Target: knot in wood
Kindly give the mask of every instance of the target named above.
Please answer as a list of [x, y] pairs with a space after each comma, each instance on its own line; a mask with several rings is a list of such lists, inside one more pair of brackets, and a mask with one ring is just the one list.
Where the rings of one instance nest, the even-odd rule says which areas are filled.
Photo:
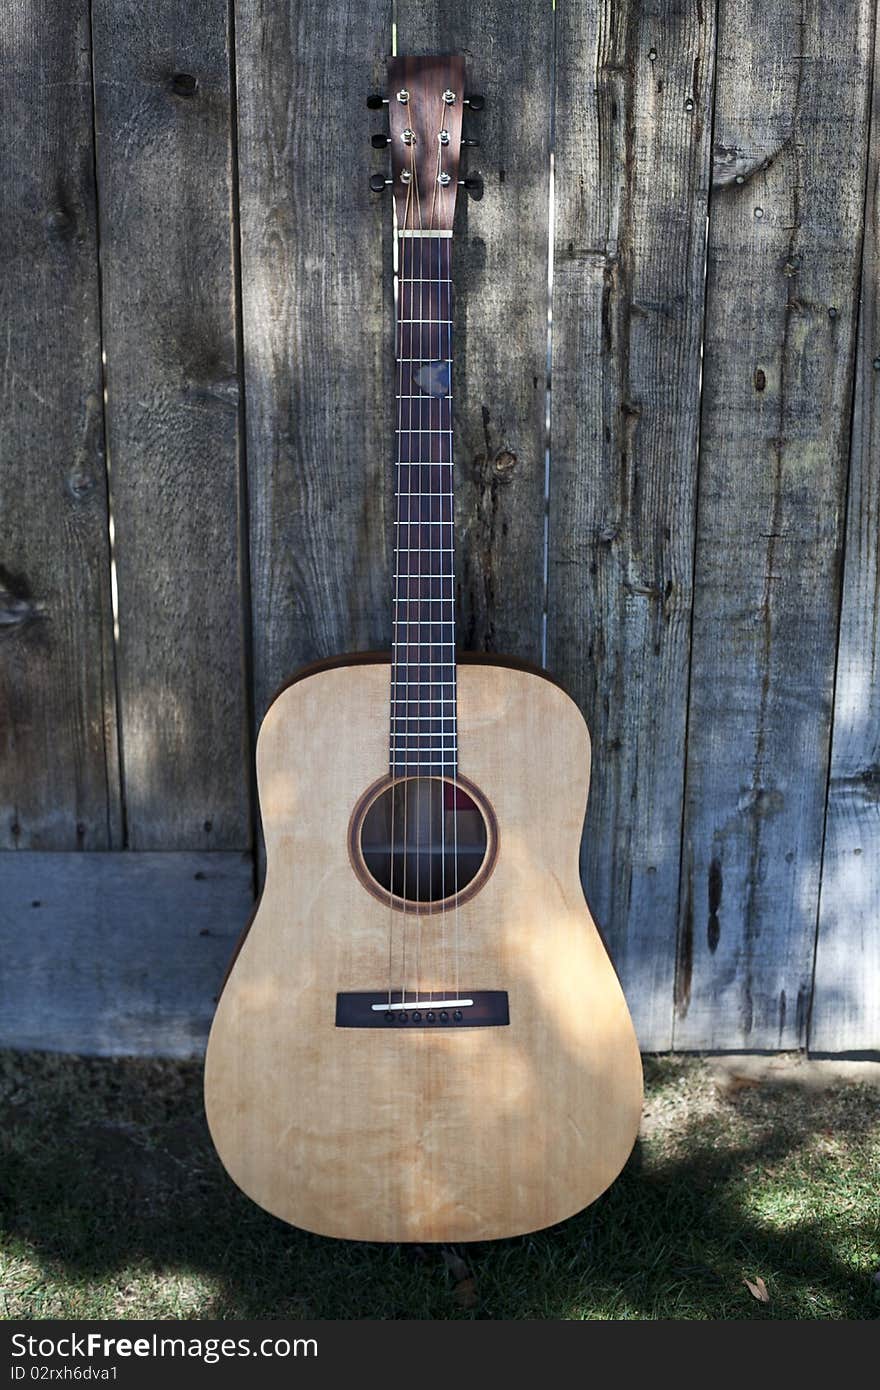
[[194, 75], [184, 72], [179, 72], [172, 75], [170, 83], [171, 88], [175, 95], [184, 98], [192, 98], [198, 90], [198, 80]]
[[496, 455], [493, 461], [493, 469], [496, 476], [504, 479], [508, 478], [518, 461], [517, 457], [511, 450], [501, 450]]

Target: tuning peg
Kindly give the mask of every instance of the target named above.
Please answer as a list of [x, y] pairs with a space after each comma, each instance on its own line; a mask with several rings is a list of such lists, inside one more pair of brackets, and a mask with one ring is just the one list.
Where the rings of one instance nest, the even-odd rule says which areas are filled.
[[373, 148], [380, 149], [385, 148], [390, 142], [390, 137], [385, 136], [380, 133], [376, 133], [371, 136], [371, 144]]
[[474, 94], [463, 99], [463, 104], [470, 106], [472, 110], [477, 111], [483, 109], [485, 104], [485, 96], [481, 94]]
[[370, 188], [373, 192], [380, 192], [384, 191], [385, 187], [391, 184], [392, 180], [386, 178], [381, 174], [377, 173], [370, 176], [369, 184]]
[[459, 186], [464, 187], [467, 192], [478, 202], [482, 197], [484, 192], [484, 182], [481, 175], [475, 174], [459, 180]]
[[369, 109], [376, 110], [380, 110], [382, 106], [388, 104], [388, 99], [378, 94], [370, 94], [366, 100], [366, 104]]
[[470, 138], [462, 138], [461, 143], [461, 147], [479, 147], [480, 143], [478, 140]]

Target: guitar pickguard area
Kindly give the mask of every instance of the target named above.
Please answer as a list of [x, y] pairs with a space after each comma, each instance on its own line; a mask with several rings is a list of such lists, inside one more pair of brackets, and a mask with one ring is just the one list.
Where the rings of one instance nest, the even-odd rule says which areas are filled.
[[404, 1000], [401, 991], [383, 991], [338, 993], [336, 997], [336, 1026], [341, 1028], [422, 1029], [449, 1029], [504, 1026], [510, 1023], [507, 991], [470, 991], [440, 996], [436, 999]]

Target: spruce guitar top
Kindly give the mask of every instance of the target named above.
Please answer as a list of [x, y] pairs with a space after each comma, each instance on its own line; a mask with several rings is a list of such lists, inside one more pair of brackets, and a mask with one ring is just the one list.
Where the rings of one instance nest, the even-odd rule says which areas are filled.
[[577, 864], [589, 781], [589, 736], [578, 708], [545, 673], [502, 658], [457, 655], [455, 641], [452, 416], [452, 238], [465, 95], [462, 58], [392, 58], [388, 92], [397, 267], [393, 641], [391, 656], [345, 656], [302, 671], [277, 695], [260, 728], [256, 763], [267, 856], [266, 887], [217, 1005], [206, 1061], [206, 1106], [213, 1141], [233, 1181], [269, 1212], [316, 1233], [375, 1241], [468, 1241], [513, 1235], [552, 1224], [586, 1206], [614, 1180], [633, 1146], [641, 1110], [641, 1067], [635, 1036], [618, 980], [584, 901]]

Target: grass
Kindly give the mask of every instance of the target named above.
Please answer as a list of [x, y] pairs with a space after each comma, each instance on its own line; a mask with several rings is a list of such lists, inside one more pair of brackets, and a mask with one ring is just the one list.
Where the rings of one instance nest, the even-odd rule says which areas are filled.
[[[0, 1053], [0, 1312], [6, 1318], [560, 1318], [564, 1319], [873, 1318], [880, 1316], [878, 1209], [880, 1186], [880, 1088], [844, 1082], [816, 1092], [789, 1081], [720, 1083], [699, 1059], [648, 1060], [644, 1133], [627, 1168], [612, 1190], [580, 1216], [539, 1235], [451, 1250], [335, 1242], [293, 1230], [255, 1208], [225, 1177], [209, 1143], [202, 1114], [197, 1064]], [[770, 1302], [758, 1302], [742, 1282], [763, 1278]]]

